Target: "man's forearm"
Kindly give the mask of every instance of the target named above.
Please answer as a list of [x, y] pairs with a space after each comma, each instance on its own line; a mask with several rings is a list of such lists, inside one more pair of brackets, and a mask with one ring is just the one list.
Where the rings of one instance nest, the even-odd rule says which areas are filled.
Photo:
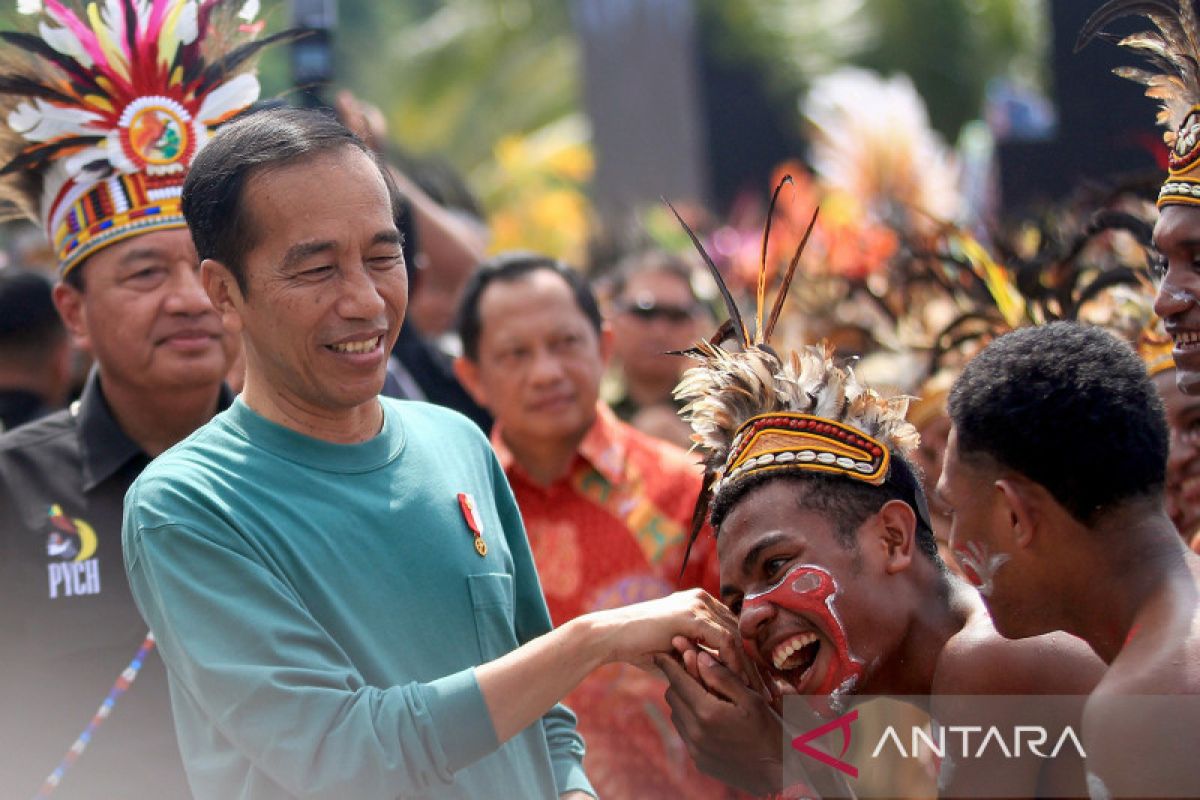
[[620, 661], [652, 667], [654, 654], [672, 651], [672, 638], [681, 636], [718, 651], [730, 663], [737, 663], [742, 642], [733, 617], [723, 605], [698, 589], [655, 600], [581, 616], [501, 657], [477, 668], [475, 674], [498, 739], [502, 743], [539, 719], [595, 669], [606, 663]]
[[591, 672], [607, 660], [603, 648], [603, 638], [589, 617], [581, 617], [541, 636], [502, 657], [476, 668], [476, 677], [490, 714], [498, 740], [504, 742], [538, 720], [573, 689]]

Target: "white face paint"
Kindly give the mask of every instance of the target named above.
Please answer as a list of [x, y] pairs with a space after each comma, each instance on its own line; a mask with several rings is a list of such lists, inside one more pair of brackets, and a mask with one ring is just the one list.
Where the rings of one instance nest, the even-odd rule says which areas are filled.
[[1011, 559], [1010, 555], [1002, 553], [992, 554], [987, 546], [978, 542], [969, 542], [965, 545], [954, 549], [954, 555], [962, 567], [967, 578], [983, 596], [989, 597], [994, 589], [994, 578], [1001, 566]]
[[1186, 289], [1182, 289], [1167, 285], [1160, 286], [1161, 293], [1162, 293], [1176, 302], [1188, 304], [1197, 304], [1197, 300], [1195, 295]]

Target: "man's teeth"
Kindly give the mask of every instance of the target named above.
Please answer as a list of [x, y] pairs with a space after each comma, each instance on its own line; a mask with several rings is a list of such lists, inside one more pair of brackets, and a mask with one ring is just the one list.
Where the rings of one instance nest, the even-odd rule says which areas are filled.
[[772, 659], [775, 669], [780, 670], [790, 668], [785, 665], [792, 656], [804, 647], [817, 640], [817, 635], [811, 632], [806, 632], [790, 639], [776, 647], [772, 655]]
[[1186, 346], [1191, 345], [1200, 344], [1200, 331], [1196, 332], [1188, 331], [1174, 334], [1174, 341], [1176, 345], [1182, 345]]
[[352, 342], [330, 345], [330, 348], [339, 353], [365, 353], [373, 351], [379, 344], [381, 337], [378, 336], [371, 339], [357, 342]]

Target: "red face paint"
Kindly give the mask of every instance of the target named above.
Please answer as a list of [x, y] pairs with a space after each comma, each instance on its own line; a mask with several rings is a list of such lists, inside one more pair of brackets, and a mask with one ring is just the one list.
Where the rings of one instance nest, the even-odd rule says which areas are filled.
[[[838, 587], [831, 574], [822, 568], [809, 565], [800, 565], [790, 570], [777, 585], [759, 594], [743, 598], [743, 610], [768, 602], [816, 621], [819, 631], [828, 640], [821, 643], [824, 650], [831, 643], [833, 647], [824, 678], [820, 685], [810, 690], [808, 694], [817, 699], [850, 692], [863, 672], [863, 663], [850, 653], [845, 630], [833, 606]], [[832, 708], [815, 708], [818, 713], [827, 714], [832, 713]], [[745, 646], [752, 651], [756, 649], [750, 639], [745, 641]]]

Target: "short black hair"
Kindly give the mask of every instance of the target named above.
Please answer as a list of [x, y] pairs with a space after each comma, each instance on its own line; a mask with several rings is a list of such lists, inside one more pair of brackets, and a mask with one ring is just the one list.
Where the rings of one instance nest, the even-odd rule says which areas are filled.
[[46, 355], [66, 337], [66, 330], [53, 302], [51, 281], [40, 273], [14, 268], [0, 269], [0, 358], [13, 361], [28, 369], [44, 368]]
[[[762, 471], [753, 473], [724, 487], [714, 496], [710, 510], [711, 528], [717, 532], [732, 509], [754, 489], [770, 481], [785, 481], [794, 487], [796, 500], [799, 506], [827, 517], [833, 523], [838, 543], [847, 550], [857, 550], [857, 531], [870, 516], [876, 513], [890, 500], [899, 500], [911, 506], [917, 519], [915, 539], [918, 549], [940, 567], [944, 566], [937, 549], [937, 543], [932, 531], [921, 518], [921, 512], [892, 481], [876, 486], [834, 475], [797, 471]], [[915, 491], [921, 491], [915, 467], [904, 462], [915, 480]], [[897, 469], [898, 456], [893, 456], [893, 469]]]
[[661, 250], [652, 249], [635, 253], [627, 256], [617, 263], [608, 282], [609, 293], [614, 300], [622, 294], [633, 277], [645, 273], [661, 273], [670, 275], [676, 278], [687, 287], [693, 303], [698, 305], [700, 301], [692, 282], [693, 271], [688, 261], [676, 254]]
[[200, 259], [213, 259], [225, 265], [233, 275], [243, 293], [248, 290], [243, 259], [255, 244], [254, 228], [243, 202], [244, 188], [252, 176], [264, 170], [289, 165], [299, 160], [343, 148], [358, 149], [375, 163], [387, 187], [393, 220], [401, 213], [399, 194], [387, 169], [372, 150], [326, 111], [273, 106], [247, 114], [221, 128], [196, 157], [185, 180], [182, 192], [182, 209]]
[[1065, 322], [1056, 323], [1020, 330], [997, 338], [968, 363], [951, 390], [948, 405], [961, 457], [979, 463], [981, 457], [1040, 484], [1080, 522], [1090, 526], [1107, 509], [1132, 499], [1151, 497], [1163, 491], [1170, 436], [1163, 405], [1142, 361], [1130, 346], [1100, 328]]
[[602, 329], [602, 319], [596, 299], [586, 279], [578, 272], [562, 262], [548, 256], [525, 252], [511, 252], [498, 255], [482, 263], [470, 277], [464, 288], [458, 314], [457, 329], [461, 342], [464, 356], [473, 362], [478, 360], [481, 323], [479, 305], [486, 288], [494, 282], [513, 282], [535, 271], [547, 271], [558, 275], [568, 284], [577, 305], [597, 333]]

